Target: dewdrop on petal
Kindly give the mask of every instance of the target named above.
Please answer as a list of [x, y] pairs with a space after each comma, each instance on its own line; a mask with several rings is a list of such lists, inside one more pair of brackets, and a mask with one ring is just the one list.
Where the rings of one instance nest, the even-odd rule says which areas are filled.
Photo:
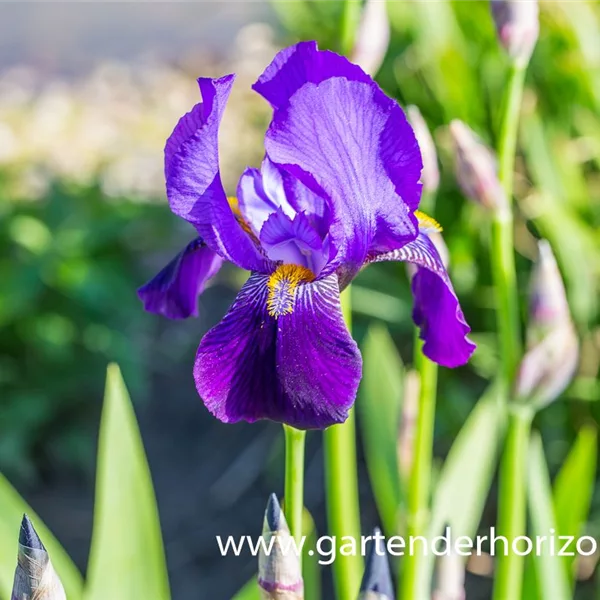
[[449, 127], [455, 154], [455, 168], [457, 180], [464, 194], [474, 201], [495, 212], [501, 212], [508, 208], [508, 204], [506, 196], [498, 177], [496, 159], [493, 153], [466, 124], [459, 120], [453, 120]]
[[375, 75], [379, 69], [384, 59], [389, 46], [390, 32], [390, 25], [387, 12], [386, 0], [367, 0], [364, 6], [351, 58], [352, 62], [359, 65], [365, 72], [371, 75]]
[[[299, 558], [296, 554], [296, 547], [291, 536], [285, 517], [275, 494], [272, 494], [269, 499], [265, 513], [262, 536], [266, 547], [272, 549], [267, 557], [265, 547], [261, 545], [259, 556], [258, 583], [263, 600], [304, 600], [304, 586], [301, 574]], [[278, 538], [273, 541], [271, 547], [271, 541], [274, 537]]]
[[537, 0], [491, 0], [491, 9], [496, 28], [498, 39], [510, 57], [519, 65], [526, 65], [531, 57], [539, 36], [539, 9]]
[[430, 131], [418, 107], [411, 105], [406, 109], [409, 122], [412, 126], [420, 148], [423, 162], [423, 168], [421, 174], [421, 181], [425, 192], [431, 193], [435, 193], [439, 186], [440, 175], [439, 171], [437, 154], [435, 144]]
[[531, 296], [529, 312], [529, 322], [527, 332], [528, 348], [519, 366], [516, 382], [515, 394], [518, 399], [531, 401], [538, 408], [555, 400], [571, 381], [575, 373], [579, 359], [579, 344], [577, 334], [570, 315], [563, 282], [551, 248], [547, 241], [543, 240], [539, 242], [539, 258], [532, 272]]
[[392, 582], [387, 554], [383, 536], [379, 528], [375, 528], [366, 558], [366, 564], [358, 598], [358, 600], [394, 600], [395, 596], [393, 590]]
[[17, 562], [11, 600], [66, 600], [64, 588], [53, 567], [48, 554], [45, 548], [27, 515], [23, 515], [19, 536]]

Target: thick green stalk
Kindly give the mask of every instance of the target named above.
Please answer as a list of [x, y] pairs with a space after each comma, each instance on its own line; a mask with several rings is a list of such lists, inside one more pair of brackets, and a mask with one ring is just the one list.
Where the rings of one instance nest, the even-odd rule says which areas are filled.
[[[527, 458], [532, 421], [534, 414], [530, 407], [522, 405], [512, 405], [509, 412], [508, 431], [499, 471], [499, 487], [498, 524], [496, 536], [503, 536], [508, 540], [507, 548], [503, 548], [503, 540], [498, 541], [495, 551], [497, 563], [493, 600], [517, 599], [521, 598], [525, 557], [514, 552], [513, 539], [526, 534], [526, 498]], [[517, 551], [522, 550], [523, 546], [517, 546]]]
[[491, 259], [492, 273], [497, 303], [497, 328], [499, 340], [500, 370], [498, 375], [499, 389], [505, 403], [507, 401], [521, 354], [521, 334], [513, 238], [513, 221], [511, 209], [497, 210], [492, 220]]
[[[364, 566], [360, 550], [360, 515], [359, 511], [355, 424], [354, 409], [352, 409], [345, 424], [331, 426], [324, 431], [325, 481], [329, 534], [336, 539], [336, 559], [332, 565], [337, 600], [355, 600], [358, 594]], [[347, 325], [351, 329], [350, 287], [342, 293], [342, 308]], [[340, 553], [340, 547], [345, 545], [348, 549], [350, 543], [354, 543], [357, 551], [350, 553], [346, 556]]]
[[[501, 367], [499, 378], [501, 398], [507, 404], [522, 351], [515, 263], [514, 256], [512, 202], [513, 190], [513, 178], [521, 104], [527, 64], [512, 64], [510, 71], [501, 127], [498, 151], [500, 180], [506, 194], [506, 205], [495, 211], [492, 227], [492, 268], [498, 304], [497, 313]], [[509, 545], [508, 551], [497, 556], [497, 567], [494, 586], [494, 600], [502, 600], [521, 597], [524, 560], [513, 551], [511, 540], [526, 533], [526, 468], [528, 443], [533, 415], [531, 409], [525, 406], [511, 405], [509, 409], [507, 436], [501, 460], [499, 482], [498, 534], [507, 537]]]
[[503, 113], [503, 119], [501, 125], [498, 150], [499, 166], [499, 177], [509, 200], [512, 200], [514, 164], [516, 152], [520, 113], [527, 65], [515, 63], [510, 67], [507, 91], [504, 102]]
[[[430, 496], [436, 398], [438, 366], [422, 354], [422, 342], [417, 338], [415, 348], [415, 363], [420, 376], [419, 398], [414, 445], [413, 461], [410, 472], [407, 502], [407, 540], [412, 536], [427, 536], [429, 520], [429, 504]], [[420, 545], [415, 545], [416, 552], [411, 555], [407, 553], [401, 562], [401, 584], [398, 591], [399, 600], [406, 598], [417, 600], [427, 600], [430, 596], [430, 590], [421, 588], [425, 581], [422, 575], [426, 555], [420, 552]]]
[[285, 474], [284, 507], [286, 518], [292, 535], [299, 545], [302, 534], [304, 475], [304, 460], [306, 432], [299, 430], [287, 425], [283, 425], [285, 434]]
[[500, 390], [506, 402], [521, 354], [521, 337], [515, 262], [514, 253], [512, 204], [514, 167], [516, 152], [520, 113], [526, 69], [526, 65], [513, 64], [510, 69], [507, 91], [504, 102], [498, 149], [499, 171], [499, 178], [506, 195], [506, 205], [497, 207], [493, 216], [491, 257], [492, 263], [492, 270], [498, 304], [497, 317], [501, 366], [500, 379]]
[[342, 13], [340, 37], [340, 52], [344, 55], [349, 57], [352, 53], [355, 41], [356, 34], [360, 19], [362, 7], [362, 2], [359, 0], [345, 0]]

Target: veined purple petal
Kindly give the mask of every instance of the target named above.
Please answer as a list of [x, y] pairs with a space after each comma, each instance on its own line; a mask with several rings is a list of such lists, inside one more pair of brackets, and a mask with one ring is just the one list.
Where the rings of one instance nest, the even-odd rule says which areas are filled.
[[196, 238], [150, 281], [138, 289], [138, 295], [144, 304], [145, 311], [163, 315], [172, 319], [180, 319], [198, 315], [197, 297], [203, 292], [207, 281], [217, 273], [222, 264], [222, 259], [208, 247], [204, 244], [201, 238]]
[[315, 41], [305, 41], [284, 49], [279, 52], [254, 85], [253, 89], [260, 94], [276, 109], [284, 106], [295, 92], [308, 82], [317, 84], [332, 77], [344, 77], [350, 80], [372, 83], [371, 79], [361, 68], [339, 55], [329, 51], [319, 51]]
[[[422, 164], [416, 138], [400, 107], [383, 93], [367, 75], [341, 57], [330, 60], [312, 44], [289, 54], [281, 67], [277, 60], [267, 69], [269, 85], [283, 78], [283, 74], [289, 72], [295, 76], [294, 91], [285, 104], [281, 103], [282, 96], [259, 87], [259, 91], [278, 106], [266, 135], [265, 145], [268, 157], [320, 196], [328, 199], [333, 212], [332, 239], [338, 250], [337, 264], [343, 263], [356, 273], [369, 254], [390, 251], [412, 241], [417, 236], [417, 221], [413, 214], [418, 205], [421, 189], [419, 181]], [[300, 83], [301, 76], [305, 77], [304, 84]], [[277, 67], [276, 75], [270, 72]]]
[[297, 211], [290, 204], [285, 192], [282, 174], [278, 168], [265, 157], [260, 170], [253, 168], [247, 168], [241, 176], [238, 186], [237, 196], [240, 211], [257, 237], [268, 217], [279, 209], [292, 219]]
[[271, 214], [263, 226], [260, 235], [260, 241], [269, 258], [274, 261], [280, 261], [287, 264], [304, 266], [311, 270], [314, 275], [319, 275], [329, 258], [329, 245], [322, 240], [304, 213], [298, 213], [293, 219], [288, 216], [280, 209]]
[[229, 204], [220, 178], [218, 156], [218, 129], [234, 79], [233, 74], [218, 79], [199, 78], [198, 82], [203, 100], [179, 121], [165, 147], [165, 167], [167, 194], [172, 212], [193, 224], [205, 243], [222, 257], [245, 269], [261, 271], [266, 271], [265, 260], [256, 244], [240, 225]]
[[240, 211], [258, 238], [264, 224], [270, 215], [279, 209], [292, 220], [298, 212], [304, 212], [313, 226], [323, 239], [327, 233], [330, 225], [329, 210], [324, 198], [318, 196], [287, 172], [280, 169], [265, 156], [260, 170], [252, 168], [247, 168], [240, 179], [237, 192]]
[[361, 372], [361, 354], [343, 322], [336, 276], [290, 288], [291, 312], [272, 313], [269, 309], [269, 276], [253, 274], [243, 287], [225, 318], [202, 339], [198, 350], [194, 372], [197, 389], [208, 409], [220, 420], [230, 423], [242, 420], [253, 422], [259, 419], [269, 419], [305, 429], [322, 428], [344, 421], [355, 398]]
[[412, 290], [415, 302], [413, 312], [413, 319], [420, 328], [420, 336], [424, 341], [423, 353], [432, 360], [446, 367], [456, 367], [466, 363], [475, 349], [475, 345], [467, 338], [470, 328], [466, 322], [447, 272], [433, 243], [425, 233], [420, 233], [417, 239], [398, 250], [376, 256], [369, 262], [396, 261], [404, 261], [412, 263], [418, 267], [412, 281]]

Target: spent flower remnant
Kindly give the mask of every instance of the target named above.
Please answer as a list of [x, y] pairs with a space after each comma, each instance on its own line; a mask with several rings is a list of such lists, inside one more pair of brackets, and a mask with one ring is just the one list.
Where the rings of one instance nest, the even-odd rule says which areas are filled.
[[491, 0], [492, 15], [495, 23], [498, 37], [502, 45], [510, 57], [519, 65], [526, 65], [531, 57], [539, 36], [539, 8], [537, 0]]
[[304, 586], [301, 574], [300, 562], [295, 550], [294, 541], [292, 537], [283, 512], [275, 494], [272, 494], [269, 499], [264, 518], [262, 536], [265, 546], [272, 550], [267, 554], [261, 545], [259, 556], [258, 583], [263, 599], [268, 600], [302, 600], [304, 596]]
[[539, 257], [532, 274], [528, 328], [527, 332], [528, 348], [519, 367], [516, 384], [516, 397], [531, 401], [539, 408], [555, 400], [571, 381], [576, 370], [579, 358], [579, 345], [576, 331], [570, 314], [563, 282], [552, 250], [547, 240], [540, 240], [539, 245]]
[[226, 315], [201, 341], [196, 358], [194, 373], [197, 389], [209, 410], [223, 422], [251, 421], [267, 418], [303, 429], [322, 428], [345, 420], [355, 398], [363, 366], [360, 353], [343, 320], [339, 294], [368, 263], [384, 261], [408, 261], [418, 268], [411, 285], [415, 301], [413, 317], [421, 332], [427, 357], [450, 368], [466, 363], [475, 347], [467, 338], [468, 327], [442, 261], [428, 234], [440, 228], [434, 221], [419, 213], [421, 158], [415, 136], [401, 108], [383, 92], [363, 70], [337, 54], [318, 50], [316, 42], [304, 42], [280, 51], [252, 88], [270, 102], [274, 114], [265, 139], [266, 155], [260, 169], [247, 168], [240, 178], [236, 198], [228, 198], [221, 182], [218, 157], [218, 128], [235, 76], [198, 80], [203, 101], [180, 119], [165, 147], [166, 190], [172, 211], [192, 224], [200, 236], [157, 276], [138, 291], [147, 309], [175, 319], [195, 314], [197, 296], [224, 259], [252, 273]]
[[390, 25], [387, 10], [387, 4], [385, 0], [367, 0], [364, 7], [357, 33], [356, 40], [351, 57], [352, 62], [358, 65], [367, 73], [374, 76], [381, 66], [389, 46], [390, 34]]
[[439, 171], [437, 154], [434, 141], [430, 131], [418, 107], [412, 105], [407, 107], [408, 120], [413, 128], [416, 137], [422, 154], [423, 168], [421, 178], [424, 192], [434, 193], [438, 190], [440, 176]]
[[53, 567], [48, 554], [44, 546], [27, 515], [23, 515], [19, 536], [17, 562], [11, 600], [66, 600], [64, 588]]
[[508, 200], [498, 177], [496, 156], [466, 124], [459, 120], [455, 120], [450, 123], [450, 133], [455, 152], [455, 162], [456, 178], [465, 196], [494, 212], [501, 212], [508, 209]]

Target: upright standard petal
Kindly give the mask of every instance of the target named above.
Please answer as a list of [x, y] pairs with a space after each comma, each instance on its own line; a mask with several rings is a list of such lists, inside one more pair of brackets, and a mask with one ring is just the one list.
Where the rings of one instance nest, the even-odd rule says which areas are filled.
[[192, 224], [208, 246], [222, 257], [247, 270], [266, 270], [265, 260], [256, 244], [240, 224], [229, 204], [220, 177], [218, 155], [218, 129], [234, 79], [233, 74], [218, 79], [200, 78], [198, 82], [204, 103], [197, 105], [179, 121], [165, 147], [165, 169], [167, 194], [172, 211]]
[[180, 319], [198, 315], [197, 299], [203, 291], [208, 280], [216, 274], [222, 264], [222, 259], [205, 244], [201, 238], [196, 238], [150, 281], [138, 289], [138, 295], [144, 304], [145, 310], [153, 313], [160, 314], [172, 319]]
[[466, 322], [449, 277], [438, 252], [427, 234], [421, 232], [417, 239], [398, 250], [372, 257], [369, 262], [396, 261], [404, 261], [417, 265], [417, 270], [412, 280], [412, 290], [414, 298], [413, 320], [420, 329], [420, 336], [424, 342], [423, 353], [433, 361], [450, 368], [460, 366], [466, 363], [475, 349], [475, 345], [467, 338], [470, 328]]
[[[254, 87], [278, 107], [266, 135], [265, 144], [268, 157], [319, 195], [329, 200], [334, 219], [331, 228], [332, 239], [338, 251], [337, 265], [343, 263], [356, 273], [370, 252], [383, 252], [395, 249], [415, 239], [417, 232], [417, 223], [413, 213], [420, 199], [421, 187], [419, 181], [422, 164], [416, 138], [402, 110], [361, 70], [341, 57], [321, 52], [312, 44], [290, 54], [284, 62], [277, 58]], [[284, 78], [290, 72], [294, 82], [277, 93], [270, 88], [266, 92], [264, 78], [268, 74], [269, 85]], [[286, 103], [282, 103], [283, 95], [291, 93]]]
[[319, 51], [315, 41], [304, 41], [284, 49], [279, 52], [254, 85], [253, 89], [261, 95], [276, 109], [280, 108], [286, 104], [296, 91], [308, 82], [317, 84], [332, 77], [345, 77], [350, 80], [361, 81], [368, 83], [372, 82], [371, 78], [358, 66], [352, 63], [345, 58], [331, 51]]
[[198, 349], [194, 373], [197, 389], [208, 409], [220, 420], [230, 423], [242, 420], [252, 422], [263, 418], [285, 423], [301, 429], [322, 428], [344, 421], [354, 401], [361, 374], [361, 357], [357, 346], [343, 323], [336, 277], [331, 276], [323, 280], [307, 281], [301, 267], [283, 265], [270, 276], [253, 274], [246, 283], [225, 318], [203, 338]]

